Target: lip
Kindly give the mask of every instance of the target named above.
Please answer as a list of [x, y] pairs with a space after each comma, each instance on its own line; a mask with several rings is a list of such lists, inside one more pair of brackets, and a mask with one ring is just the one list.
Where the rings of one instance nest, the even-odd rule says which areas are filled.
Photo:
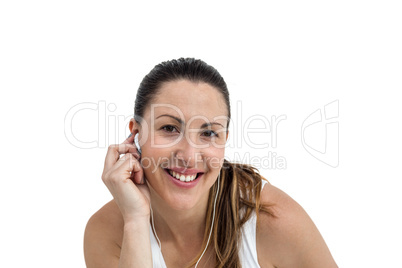
[[[168, 169], [164, 169], [165, 172], [172, 183], [181, 188], [187, 189], [195, 187], [198, 183], [204, 174], [204, 173], [198, 175], [198, 177], [194, 180], [190, 182], [183, 182], [173, 177], [169, 174]], [[200, 172], [194, 172], [194, 169], [193, 172], [187, 174], [191, 174], [198, 173]], [[171, 170], [177, 171], [176, 170], [172, 168]], [[187, 173], [183, 173], [181, 174], [185, 174]]]
[[193, 175], [197, 173], [204, 173], [204, 171], [199, 169], [179, 168], [181, 167], [169, 167], [168, 169], [176, 172], [181, 174], [188, 175]]

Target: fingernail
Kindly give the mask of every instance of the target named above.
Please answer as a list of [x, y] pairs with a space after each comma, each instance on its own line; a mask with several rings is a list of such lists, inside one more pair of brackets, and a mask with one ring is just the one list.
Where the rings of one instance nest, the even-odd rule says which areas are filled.
[[134, 134], [130, 133], [131, 134], [127, 137], [129, 138]]

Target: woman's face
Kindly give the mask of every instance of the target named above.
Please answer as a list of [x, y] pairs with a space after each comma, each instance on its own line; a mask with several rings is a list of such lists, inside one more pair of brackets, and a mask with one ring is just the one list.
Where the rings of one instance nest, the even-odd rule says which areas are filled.
[[194, 83], [187, 80], [178, 80], [164, 83], [144, 113], [145, 124], [141, 124], [140, 139], [142, 154], [141, 162], [144, 168], [145, 175], [151, 188], [151, 195], [158, 195], [164, 203], [176, 209], [188, 209], [193, 207], [201, 200], [206, 200], [211, 186], [215, 183], [223, 163], [225, 148], [224, 148], [227, 138], [227, 127], [228, 117], [227, 108], [222, 95], [218, 90], [206, 83]]

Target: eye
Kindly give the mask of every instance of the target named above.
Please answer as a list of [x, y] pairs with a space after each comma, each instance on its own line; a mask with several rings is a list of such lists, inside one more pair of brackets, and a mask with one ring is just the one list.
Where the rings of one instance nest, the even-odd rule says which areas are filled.
[[203, 132], [203, 136], [210, 137], [218, 137], [218, 134], [215, 132], [211, 130], [207, 130]]
[[175, 130], [177, 131], [176, 127], [175, 127], [171, 125], [166, 125], [161, 128], [161, 129], [165, 130], [167, 132], [174, 132]]

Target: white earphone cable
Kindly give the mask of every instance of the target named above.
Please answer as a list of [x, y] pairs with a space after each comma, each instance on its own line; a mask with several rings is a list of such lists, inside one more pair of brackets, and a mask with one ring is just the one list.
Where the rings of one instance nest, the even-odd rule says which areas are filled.
[[207, 243], [205, 248], [197, 262], [195, 266], [195, 268], [197, 268], [198, 264], [206, 251], [208, 247], [210, 240], [213, 228], [214, 221], [215, 217], [216, 204], [217, 198], [219, 192], [220, 182], [220, 173], [218, 176], [218, 181], [217, 192], [215, 196], [213, 212], [213, 216], [212, 220], [211, 227]]
[[[195, 268], [197, 268], [198, 264], [206, 251], [208, 247], [210, 240], [213, 228], [214, 221], [215, 217], [216, 204], [220, 186], [220, 173], [218, 176], [218, 182], [217, 191], [215, 197], [213, 211], [213, 215], [211, 227], [209, 235], [206, 246], [203, 251], [195, 266]], [[151, 214], [151, 219], [153, 231], [156, 237], [160, 249], [161, 251], [161, 243], [156, 232], [154, 225], [154, 220], [152, 206], [150, 206]]]
[[151, 215], [152, 225], [153, 231], [155, 235], [158, 242], [158, 245], [161, 251], [161, 243], [157, 235], [154, 225], [154, 220], [152, 207], [150, 204]]

